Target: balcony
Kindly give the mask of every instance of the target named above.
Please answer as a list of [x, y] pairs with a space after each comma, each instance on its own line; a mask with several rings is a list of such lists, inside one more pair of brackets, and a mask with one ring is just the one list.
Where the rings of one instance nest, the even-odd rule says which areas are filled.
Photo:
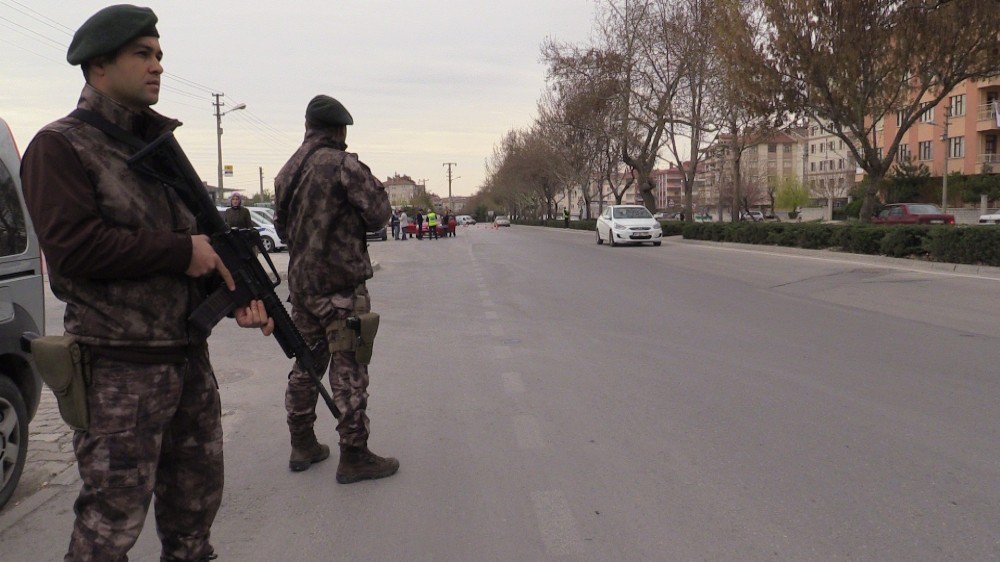
[[996, 153], [988, 153], [984, 154], [977, 155], [977, 164], [981, 166], [984, 165], [989, 165], [995, 169], [995, 170], [1000, 171], [1000, 154]]
[[993, 104], [983, 104], [978, 106], [977, 117], [977, 131], [1000, 130], [1000, 124], [998, 126], [996, 109]]

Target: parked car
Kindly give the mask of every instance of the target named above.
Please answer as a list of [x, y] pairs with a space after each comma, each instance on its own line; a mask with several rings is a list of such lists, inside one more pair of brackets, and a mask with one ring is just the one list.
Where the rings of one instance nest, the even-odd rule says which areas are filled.
[[[262, 242], [268, 253], [278, 252], [287, 249], [287, 246], [277, 233], [275, 228], [272, 222], [265, 218], [263, 214], [248, 207], [251, 213], [251, 218], [255, 228], [261, 235]], [[223, 206], [216, 206], [217, 210], [223, 215], [227, 207]]]
[[274, 210], [268, 207], [252, 206], [247, 207], [251, 212], [252, 214], [256, 214], [260, 215], [264, 218], [269, 222], [274, 223]]
[[603, 244], [606, 240], [611, 246], [627, 243], [639, 243], [650, 242], [655, 246], [661, 245], [662, 231], [662, 226], [645, 207], [638, 205], [613, 205], [605, 208], [597, 220], [596, 227], [596, 236], [597, 244]]
[[881, 224], [955, 224], [955, 216], [945, 213], [935, 205], [929, 204], [901, 203], [887, 205], [880, 209], [872, 219], [872, 223]]
[[468, 215], [458, 215], [455, 217], [458, 225], [476, 225], [476, 220], [472, 216]]
[[383, 226], [382, 228], [371, 232], [366, 232], [366, 239], [371, 240], [378, 240], [387, 241], [387, 227]]
[[495, 217], [493, 222], [494, 226], [499, 227], [509, 227], [511, 226], [509, 218], [503, 215]]
[[39, 246], [23, 201], [20, 179], [20, 157], [9, 127], [0, 118], [0, 199], [3, 203], [0, 207], [0, 508], [10, 499], [20, 479], [28, 450], [29, 425], [38, 407], [42, 388], [42, 381], [29, 354], [21, 349], [20, 338], [25, 331], [44, 335], [44, 290]]
[[765, 215], [760, 211], [753, 210], [749, 211], [742, 211], [740, 214], [740, 221], [761, 222], [765, 220]]
[[1000, 211], [992, 214], [986, 214], [980, 216], [978, 222], [981, 224], [1000, 224]]

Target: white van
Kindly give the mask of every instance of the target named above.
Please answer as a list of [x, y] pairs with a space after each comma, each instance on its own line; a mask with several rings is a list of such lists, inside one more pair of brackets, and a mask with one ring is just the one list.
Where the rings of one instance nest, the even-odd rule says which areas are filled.
[[20, 178], [20, 157], [8, 125], [0, 118], [0, 508], [10, 499], [22, 473], [28, 449], [28, 426], [38, 408], [42, 384], [31, 356], [21, 349], [20, 340], [24, 332], [44, 334], [44, 291], [41, 256], [37, 240], [22, 197]]

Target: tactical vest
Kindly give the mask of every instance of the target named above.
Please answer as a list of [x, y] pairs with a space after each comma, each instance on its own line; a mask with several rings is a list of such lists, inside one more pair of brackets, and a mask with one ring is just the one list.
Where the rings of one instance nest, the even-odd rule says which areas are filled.
[[[191, 344], [186, 323], [188, 315], [203, 298], [196, 281], [183, 274], [159, 274], [136, 279], [86, 279], [65, 277], [56, 270], [50, 270], [50, 284], [55, 296], [66, 303], [65, 331], [85, 344], [111, 346], [172, 347]], [[194, 217], [174, 193], [159, 182], [130, 170], [124, 162], [135, 150], [71, 116], [47, 125], [41, 132], [51, 132], [63, 136], [75, 151], [94, 189], [97, 209], [103, 220], [116, 227], [193, 234], [197, 232]], [[78, 107], [95, 112], [128, 131], [138, 115], [87, 85], [83, 90]], [[180, 123], [149, 111], [147, 117], [154, 119], [163, 131], [175, 128]]]

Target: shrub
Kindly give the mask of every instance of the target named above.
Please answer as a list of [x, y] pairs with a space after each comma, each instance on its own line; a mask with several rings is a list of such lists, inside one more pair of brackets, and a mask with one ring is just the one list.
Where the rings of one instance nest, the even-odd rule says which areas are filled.
[[933, 260], [946, 262], [980, 265], [1000, 266], [1000, 226], [991, 225], [987, 226], [951, 227], [933, 227], [924, 245]]
[[899, 225], [887, 230], [880, 243], [880, 250], [882, 254], [894, 257], [904, 257], [926, 253], [923, 247], [925, 240], [928, 236], [929, 228], [915, 225]]

